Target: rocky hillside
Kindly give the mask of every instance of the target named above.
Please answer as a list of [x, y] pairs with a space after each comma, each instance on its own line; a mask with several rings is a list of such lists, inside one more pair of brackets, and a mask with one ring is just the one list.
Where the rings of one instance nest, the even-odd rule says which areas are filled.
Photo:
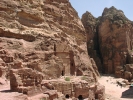
[[[132, 71], [132, 51], [133, 47], [132, 43], [133, 43], [132, 39], [133, 39], [132, 35], [133, 31], [133, 22], [128, 19], [121, 10], [118, 10], [114, 7], [110, 7], [112, 8], [105, 8], [101, 16], [98, 18], [92, 17], [94, 16], [90, 14], [92, 13], [86, 12], [82, 17], [82, 21], [88, 35], [88, 50], [89, 54], [91, 54], [99, 68], [99, 70], [101, 70], [105, 73], [114, 74], [118, 77], [122, 77], [127, 79], [130, 80], [133, 78]], [[100, 66], [102, 65], [103, 67]]]
[[[86, 43], [87, 41], [86, 36], [86, 32], [78, 15], [69, 2], [69, 0], [0, 0], [0, 84], [5, 84], [9, 82], [5, 80], [10, 79], [10, 90], [13, 91], [22, 93], [26, 95], [27, 100], [39, 100], [46, 99], [53, 100], [55, 99], [60, 100], [64, 100], [66, 95], [66, 98], [71, 97], [79, 98], [81, 99], [86, 98], [104, 100], [105, 96], [105, 90], [104, 86], [97, 84], [97, 78], [99, 74], [97, 67], [94, 60], [88, 56]], [[17, 99], [11, 99], [15, 97], [9, 94], [8, 96], [4, 96], [5, 99], [9, 98], [12, 100], [24, 100], [23, 95], [16, 95]], [[37, 98], [37, 99], [34, 98], [34, 94]], [[1, 93], [0, 94], [4, 94], [6, 92]], [[29, 95], [32, 97], [27, 97]], [[39, 94], [38, 96], [35, 95]], [[7, 90], [1, 90], [6, 91]]]
[[89, 81], [95, 82], [96, 78], [99, 74], [96, 66], [93, 60], [90, 59], [87, 54], [86, 39], [86, 33], [84, 28], [79, 18], [77, 13], [70, 4], [68, 0], [12, 0], [14, 1], [8, 0], [0, 0], [0, 76], [2, 77], [6, 76], [8, 78], [10, 77], [9, 72], [10, 69], [29, 68], [43, 74], [44, 79], [48, 79], [57, 78], [64, 75], [88, 75], [91, 80]]

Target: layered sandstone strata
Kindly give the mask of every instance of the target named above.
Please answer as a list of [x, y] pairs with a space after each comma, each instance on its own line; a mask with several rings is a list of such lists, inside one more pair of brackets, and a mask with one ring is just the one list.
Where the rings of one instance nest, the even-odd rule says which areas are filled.
[[[76, 11], [72, 8], [71, 4], [66, 0], [62, 1], [58, 0], [59, 1], [47, 0], [37, 0], [39, 1], [30, 0], [24, 1], [26, 0], [13, 0], [15, 1], [11, 2], [8, 0], [1, 0], [0, 3], [1, 12], [0, 17], [0, 37], [1, 47], [4, 47], [9, 53], [13, 58], [14, 61], [18, 60], [22, 63], [22, 67], [31, 67], [29, 68], [35, 69], [49, 75], [48, 76], [52, 78], [53, 77], [58, 77], [63, 73], [68, 74], [75, 75], [75, 73], [82, 75], [84, 71], [88, 71], [88, 73], [93, 73], [96, 78], [97, 75], [93, 69], [92, 64], [87, 55], [86, 44], [86, 36], [85, 31]], [[52, 71], [50, 73], [50, 70], [54, 70]]]
[[[6, 0], [1, 0], [0, 3], [0, 54], [1, 62], [0, 66], [1, 68], [5, 67], [6, 71], [5, 76], [10, 79], [11, 90], [16, 91], [24, 91], [26, 94], [27, 89], [34, 90], [34, 86], [33, 85], [37, 86], [41, 83], [37, 84], [39, 75], [41, 75], [43, 79], [48, 80], [58, 78], [61, 76], [69, 75], [68, 76], [74, 75], [77, 76], [85, 75], [92, 80], [93, 85], [97, 80], [97, 76], [99, 76], [95, 62], [89, 58], [87, 53], [86, 38], [86, 33], [84, 28], [79, 18], [77, 13], [70, 4], [68, 0], [12, 0], [14, 1]], [[3, 69], [0, 69], [0, 74], [4, 73]], [[29, 74], [35, 74], [30, 76]], [[40, 88], [36, 88], [39, 90], [40, 92]]]

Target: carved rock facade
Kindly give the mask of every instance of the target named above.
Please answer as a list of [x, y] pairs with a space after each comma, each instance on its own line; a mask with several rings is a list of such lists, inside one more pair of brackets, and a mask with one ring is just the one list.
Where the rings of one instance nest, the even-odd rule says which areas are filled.
[[[39, 93], [41, 90], [41, 80], [48, 80], [58, 78], [65, 75], [75, 75], [80, 76], [84, 75], [88, 76], [89, 80], [92, 80], [93, 84], [97, 81], [97, 76], [99, 76], [98, 72], [97, 67], [94, 62], [92, 63], [93, 60], [90, 59], [87, 53], [86, 40], [86, 33], [81, 21], [78, 16], [77, 12], [72, 7], [68, 0], [16, 0], [12, 1], [8, 0], [1, 0], [0, 3], [0, 75], [11, 79], [10, 80], [11, 90], [16, 91], [22, 92], [28, 94], [34, 94], [33, 91], [37, 89]], [[56, 98], [56, 92], [52, 93], [46, 93]], [[5, 73], [5, 75], [2, 74]]]

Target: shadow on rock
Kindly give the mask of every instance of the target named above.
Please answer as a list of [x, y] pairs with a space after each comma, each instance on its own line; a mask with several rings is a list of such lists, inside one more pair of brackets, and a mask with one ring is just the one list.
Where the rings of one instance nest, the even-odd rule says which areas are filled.
[[130, 88], [122, 93], [121, 99], [122, 98], [126, 98], [133, 99], [133, 87]]
[[13, 92], [10, 90], [1, 90], [0, 92], [8, 93], [9, 92]]

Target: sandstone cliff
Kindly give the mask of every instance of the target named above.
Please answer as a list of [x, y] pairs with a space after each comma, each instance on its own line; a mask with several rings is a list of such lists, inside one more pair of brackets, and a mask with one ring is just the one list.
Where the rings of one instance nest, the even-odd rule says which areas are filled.
[[57, 78], [61, 76], [68, 75], [75, 75], [79, 76], [86, 75], [89, 79], [89, 84], [97, 82], [97, 76], [99, 76], [99, 71], [98, 73], [97, 67], [93, 59], [90, 59], [87, 53], [86, 38], [86, 33], [81, 21], [78, 16], [77, 12], [72, 7], [68, 0], [12, 0], [14, 1], [8, 0], [0, 0], [0, 77], [5, 77], [10, 79], [11, 90], [24, 92], [27, 91], [25, 87], [32, 90], [34, 88], [28, 88], [28, 86], [36, 86], [40, 85], [40, 84], [43, 79], [47, 80]]
[[97, 27], [98, 19], [95, 18], [91, 13], [87, 11], [87, 12], [82, 15], [82, 19], [81, 19], [84, 26], [86, 30], [87, 36], [87, 47], [89, 56], [95, 60], [96, 64], [97, 65], [100, 72], [102, 71], [101, 57], [100, 54], [99, 45], [98, 36]]
[[[67, 66], [72, 68], [66, 68], [66, 74], [69, 74], [74, 75], [77, 69], [77, 76], [79, 73], [83, 75], [83, 71], [91, 71], [88, 73], [92, 73], [96, 75], [96, 74], [92, 67], [92, 64], [87, 55], [86, 48], [86, 36], [84, 28], [79, 18], [78, 17], [77, 13], [72, 7], [68, 0], [59, 0], [55, 1], [51, 0], [19, 0], [21, 1], [16, 0], [12, 1], [6, 0], [1, 0], [0, 3], [0, 30], [1, 52], [8, 52], [8, 57], [9, 55], [12, 57], [12, 61], [4, 61], [7, 63], [6, 66], [11, 66], [11, 68], [16, 67], [14, 68], [21, 67], [29, 67], [37, 70], [42, 72], [46, 74], [49, 73], [51, 77], [58, 77], [60, 76], [62, 71], [65, 71], [63, 67]], [[16, 61], [20, 62], [20, 66], [11, 64], [11, 63], [15, 62]], [[5, 58], [0, 57], [2, 60], [7, 59], [6, 55], [5, 53]]]
[[[132, 52], [132, 47], [133, 49], [132, 43], [133, 23], [124, 15], [123, 11], [119, 10], [118, 10], [114, 7], [110, 7], [112, 8], [105, 8], [102, 14], [103, 15], [98, 18], [94, 18], [90, 13], [86, 12], [82, 17], [82, 21], [86, 30], [87, 33], [88, 31], [88, 44], [93, 44], [88, 46], [91, 46], [89, 47], [88, 48], [88, 52], [92, 53], [95, 51], [96, 53], [93, 58], [100, 58], [103, 67], [102, 70], [106, 73], [112, 74], [113, 73], [118, 77], [122, 77], [126, 78], [130, 80], [133, 78], [131, 73], [130, 71], [127, 76], [127, 71], [127, 67], [126, 69], [127, 64], [133, 63], [131, 62], [132, 56], [131, 58]], [[100, 63], [96, 61], [98, 60], [94, 60], [97, 62], [95, 63]], [[100, 67], [101, 70], [101, 66], [97, 66]], [[98, 38], [95, 38], [96, 37]], [[91, 50], [93, 51], [90, 51]]]

